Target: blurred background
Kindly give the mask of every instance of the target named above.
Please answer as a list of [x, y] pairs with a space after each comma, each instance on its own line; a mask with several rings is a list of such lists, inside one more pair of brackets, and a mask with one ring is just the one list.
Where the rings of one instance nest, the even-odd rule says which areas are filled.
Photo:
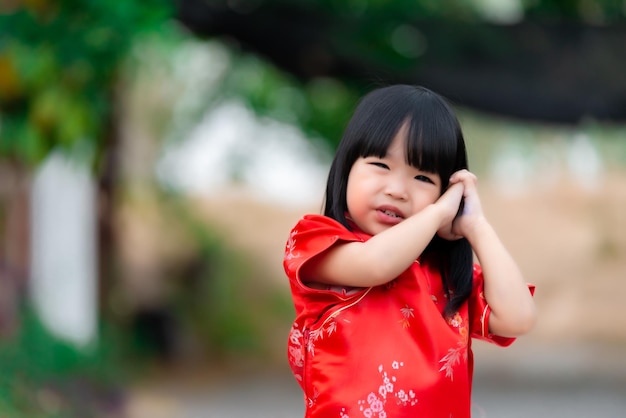
[[484, 209], [529, 280], [537, 285], [538, 324], [532, 332], [505, 350], [477, 342], [473, 416], [480, 417], [623, 417], [626, 410], [626, 81], [626, 1], [620, 0], [474, 0], [439, 2], [424, 0], [125, 0], [1, 0], [0, 5], [0, 417], [302, 417], [302, 396], [286, 365], [286, 339], [294, 313], [281, 261], [289, 230], [304, 213], [320, 212], [326, 176], [333, 152], [358, 98], [375, 87], [392, 83], [422, 84], [448, 97], [457, 109], [469, 148], [470, 168], [478, 174]]

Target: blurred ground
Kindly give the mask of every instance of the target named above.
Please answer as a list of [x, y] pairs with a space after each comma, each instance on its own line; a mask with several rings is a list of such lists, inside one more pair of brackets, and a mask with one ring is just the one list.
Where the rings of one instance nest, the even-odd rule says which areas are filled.
[[[538, 417], [561, 418], [621, 418], [626, 410], [626, 369], [621, 350], [608, 350], [590, 346], [579, 346], [569, 350], [533, 346], [521, 341], [510, 348], [502, 349], [480, 344], [476, 346], [477, 361], [474, 387], [472, 417], [477, 418], [521, 418]], [[178, 374], [169, 372], [166, 379], [150, 379], [149, 383], [136, 387], [131, 393], [128, 418], [247, 418], [252, 416], [262, 418], [302, 418], [304, 410], [301, 391], [288, 371], [280, 369], [266, 372], [257, 371], [245, 373], [241, 370], [234, 373], [223, 370], [205, 370], [202, 374], [185, 372]], [[620, 363], [611, 365], [611, 361], [620, 359]]]
[[[626, 417], [626, 318], [622, 308], [626, 290], [626, 184], [626, 173], [616, 172], [606, 176], [600, 187], [594, 190], [583, 190], [565, 180], [555, 187], [543, 188], [515, 196], [504, 196], [496, 193], [485, 183], [480, 184], [485, 212], [529, 280], [537, 285], [536, 301], [539, 313], [539, 322], [533, 331], [508, 349], [500, 349], [481, 343], [476, 343], [475, 417]], [[301, 416], [303, 410], [300, 391], [286, 369], [280, 368], [256, 373], [231, 373], [227, 371], [204, 370], [194, 375], [182, 373], [179, 380], [172, 373], [144, 384], [138, 383], [132, 391], [129, 406], [132, 417], [294, 417]], [[200, 213], [228, 234], [233, 244], [249, 253], [261, 268], [269, 270], [276, 280], [266, 285], [288, 288], [282, 269], [282, 252], [289, 230], [304, 212], [320, 212], [317, 207], [292, 209], [277, 208], [251, 200], [244, 194], [231, 191], [222, 193], [219, 199], [197, 202]], [[285, 337], [290, 324], [285, 324]]]

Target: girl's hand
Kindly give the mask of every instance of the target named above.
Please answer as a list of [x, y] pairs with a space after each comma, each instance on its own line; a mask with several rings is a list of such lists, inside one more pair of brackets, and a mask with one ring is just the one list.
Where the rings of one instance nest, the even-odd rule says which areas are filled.
[[458, 212], [464, 192], [464, 187], [463, 183], [458, 182], [455, 184], [451, 184], [441, 197], [437, 200], [436, 205], [443, 209], [444, 215], [443, 219], [437, 233], [437, 235], [446, 240], [456, 240], [463, 237], [453, 231], [453, 224]]
[[461, 170], [456, 172], [451, 176], [450, 181], [451, 185], [463, 184], [463, 192], [464, 206], [462, 212], [456, 217], [452, 223], [451, 232], [455, 235], [467, 238], [472, 234], [478, 224], [485, 221], [483, 212], [477, 188], [477, 177], [472, 173], [467, 170]]
[[462, 213], [453, 221], [451, 229], [453, 234], [460, 235], [467, 239], [482, 268], [484, 280], [484, 295], [491, 309], [488, 326], [491, 333], [505, 337], [516, 337], [529, 331], [532, 327], [536, 318], [535, 308], [531, 293], [517, 264], [502, 243], [494, 230], [484, 216], [477, 190], [477, 177], [467, 170], [460, 170], [452, 175], [450, 181], [451, 187], [463, 184], [464, 207]]

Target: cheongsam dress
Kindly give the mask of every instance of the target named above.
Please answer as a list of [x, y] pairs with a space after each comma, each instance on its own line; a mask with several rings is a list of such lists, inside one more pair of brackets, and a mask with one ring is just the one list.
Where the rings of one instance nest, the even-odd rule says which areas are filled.
[[289, 279], [296, 315], [288, 338], [288, 360], [293, 373], [304, 393], [305, 418], [350, 418], [363, 417], [388, 418], [417, 417], [440, 418], [469, 418], [473, 364], [471, 338], [481, 339], [503, 346], [509, 346], [515, 339], [489, 335], [488, 328], [490, 309], [484, 297], [482, 272], [478, 265], [474, 265], [474, 282], [471, 296], [452, 317], [443, 316], [443, 310], [447, 302], [439, 273], [434, 269], [417, 261], [396, 279], [384, 285], [368, 288], [351, 289], [336, 287], [317, 289], [306, 285], [299, 276], [302, 266], [337, 242], [366, 241], [370, 236], [357, 230], [350, 231], [333, 219], [318, 215], [305, 215], [291, 231], [285, 250], [284, 267]]

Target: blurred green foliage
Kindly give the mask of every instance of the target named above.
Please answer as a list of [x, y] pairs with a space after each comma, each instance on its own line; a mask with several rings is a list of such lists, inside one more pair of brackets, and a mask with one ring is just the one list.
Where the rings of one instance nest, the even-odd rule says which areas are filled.
[[296, 125], [312, 138], [318, 138], [328, 142], [333, 146], [339, 142], [341, 135], [357, 101], [363, 92], [362, 87], [355, 83], [329, 78], [319, 78], [304, 83], [286, 74], [260, 58], [251, 54], [243, 54], [232, 51], [232, 63], [229, 70], [225, 72], [215, 94], [223, 99], [233, 99], [242, 98], [245, 102], [257, 115]]
[[22, 323], [14, 337], [0, 342], [0, 416], [8, 418], [54, 417], [65, 418], [84, 416], [99, 416], [95, 410], [106, 409], [101, 403], [116, 402], [112, 398], [112, 388], [126, 379], [129, 375], [125, 358], [130, 348], [125, 335], [105, 324], [100, 333], [100, 342], [84, 349], [79, 349], [51, 335], [28, 306], [22, 308]]
[[158, 31], [172, 12], [172, 3], [166, 0], [125, 1], [121, 0], [18, 0], [2, 4], [0, 11], [0, 155], [32, 165], [42, 160], [51, 149], [59, 148], [85, 155], [96, 153], [104, 146], [112, 114], [119, 67], [138, 35], [150, 31]]
[[[99, 155], [114, 124], [114, 113], [119, 78], [123, 63], [138, 38], [148, 32], [168, 32], [172, 27], [166, 25], [174, 15], [176, 2], [169, 0], [126, 1], [122, 0], [13, 0], [0, 4], [0, 155], [32, 165], [40, 161], [54, 148], [62, 148], [83, 155]], [[242, 13], [258, 7], [285, 6], [307, 10], [313, 15], [358, 16], [358, 27], [343, 26], [340, 33], [325, 34], [341, 49], [343, 39], [354, 38], [355, 31], [363, 45], [348, 43], [342, 47], [355, 57], [356, 65], [367, 65], [362, 60], [364, 56], [379, 68], [394, 68], [396, 72], [414, 60], [397, 52], [416, 53], [397, 43], [390, 45], [389, 38], [406, 39], [402, 23], [417, 19], [447, 19], [479, 22], [490, 18], [485, 12], [491, 2], [454, 0], [439, 2], [432, 0], [400, 0], [392, 2], [379, 0], [238, 0], [210, 2], [215, 7], [228, 7]], [[228, 94], [243, 98], [262, 115], [290, 119], [306, 131], [336, 144], [338, 135], [355, 101], [368, 86], [350, 85], [350, 81], [333, 79], [315, 80], [303, 86], [281, 71], [265, 66], [258, 57], [246, 56], [236, 60], [258, 61], [255, 65], [233, 65], [223, 87]], [[574, 20], [609, 23], [624, 19], [626, 11], [621, 0], [522, 0], [501, 3], [517, 10], [521, 18]], [[249, 72], [254, 67], [261, 69], [259, 73]]]
[[191, 37], [182, 30], [172, 31], [168, 37], [143, 37], [141, 43], [134, 48], [124, 64], [125, 81], [132, 105], [141, 115], [142, 120], [148, 120], [150, 127], [146, 127], [152, 135], [167, 142], [185, 141], [202, 120], [214, 109], [226, 103], [239, 103], [252, 111], [260, 120], [269, 119], [294, 126], [303, 131], [311, 141], [317, 142], [323, 147], [336, 145], [357, 101], [367, 88], [356, 82], [331, 78], [318, 78], [308, 81], [303, 81], [283, 71], [257, 55], [243, 51], [236, 45], [226, 40], [209, 39], [199, 40]]

